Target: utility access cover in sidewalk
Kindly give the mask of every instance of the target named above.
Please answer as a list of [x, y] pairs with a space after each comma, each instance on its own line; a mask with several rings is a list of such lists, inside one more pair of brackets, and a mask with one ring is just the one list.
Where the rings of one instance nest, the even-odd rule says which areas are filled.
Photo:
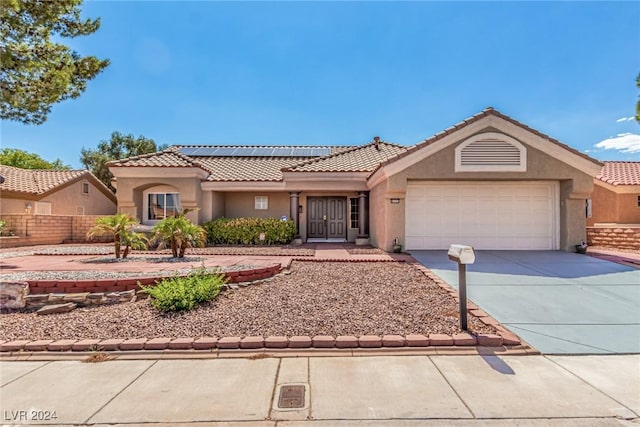
[[283, 409], [302, 408], [305, 406], [305, 385], [287, 385], [281, 387], [278, 402], [278, 407]]

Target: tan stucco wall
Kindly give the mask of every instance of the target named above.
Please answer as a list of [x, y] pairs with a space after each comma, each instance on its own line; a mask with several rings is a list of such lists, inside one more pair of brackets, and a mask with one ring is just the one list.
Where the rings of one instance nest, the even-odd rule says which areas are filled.
[[[76, 215], [76, 206], [82, 206], [86, 215], [113, 215], [116, 211], [116, 205], [103, 193], [90, 182], [81, 180], [73, 183], [52, 194], [39, 200], [45, 202], [50, 202], [52, 206], [51, 215]], [[89, 194], [82, 194], [82, 182], [89, 182]]]
[[221, 192], [211, 192], [211, 219], [219, 218], [225, 216], [225, 209], [226, 205], [225, 200], [225, 193]]
[[[289, 193], [265, 192], [231, 192], [225, 194], [225, 212], [224, 216], [230, 218], [246, 217], [265, 218], [279, 218], [284, 215], [289, 216]], [[268, 210], [255, 210], [255, 196], [268, 196]]]
[[[530, 146], [526, 142], [518, 139], [527, 149], [527, 170], [523, 172], [455, 172], [455, 149], [463, 140], [459, 141], [410, 166], [387, 179], [386, 188], [381, 184], [372, 189], [372, 202], [374, 206], [371, 217], [372, 241], [384, 250], [390, 251], [395, 237], [399, 237], [404, 248], [404, 199], [408, 180], [419, 180], [503, 181], [524, 180], [530, 181], [541, 180], [556, 180], [561, 182], [560, 211], [560, 249], [571, 250], [575, 244], [586, 238], [585, 202], [593, 187], [593, 177], [569, 165]], [[389, 198], [400, 198], [400, 204], [391, 205]], [[495, 129], [484, 129], [481, 133]]]
[[[638, 197], [640, 194], [640, 186], [626, 187], [624, 191], [631, 191], [633, 192], [617, 193], [611, 189], [596, 183], [591, 196], [592, 200], [592, 217], [588, 219], [588, 225], [592, 226], [597, 223], [640, 224], [640, 209], [638, 206]], [[637, 192], [633, 191], [637, 188]]]
[[210, 216], [211, 203], [203, 203], [202, 192], [200, 186], [200, 180], [196, 178], [177, 178], [171, 177], [163, 179], [160, 172], [160, 176], [153, 178], [118, 178], [117, 185], [118, 211], [122, 213], [127, 213], [143, 221], [143, 210], [144, 202], [143, 197], [144, 191], [154, 187], [170, 186], [176, 189], [180, 196], [180, 202], [183, 209], [198, 209], [187, 214], [187, 217], [193, 221], [199, 223], [201, 217], [206, 217]]
[[640, 196], [640, 188], [637, 193], [633, 194], [620, 194], [618, 197], [618, 210], [619, 218], [618, 222], [625, 224], [640, 224], [640, 207], [638, 207], [638, 196]]
[[[84, 207], [84, 215], [110, 215], [116, 212], [116, 204], [89, 181], [81, 180], [64, 187], [55, 192], [37, 200], [40, 202], [47, 202], [51, 203], [51, 215], [76, 215], [78, 206]], [[30, 213], [35, 213], [35, 199], [13, 199], [3, 197], [0, 201], [0, 212], [3, 214], [24, 214], [26, 203], [29, 202], [33, 207]], [[89, 182], [89, 194], [82, 194], [82, 182]]]
[[0, 200], [0, 214], [25, 214], [25, 207], [27, 202], [31, 203], [32, 206], [36, 202], [33, 200], [21, 199], [17, 199], [2, 197]]

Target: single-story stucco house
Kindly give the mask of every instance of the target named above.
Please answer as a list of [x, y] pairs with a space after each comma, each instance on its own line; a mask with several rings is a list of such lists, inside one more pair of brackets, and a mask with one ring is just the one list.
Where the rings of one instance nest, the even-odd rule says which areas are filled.
[[603, 224], [640, 224], [640, 162], [624, 161], [605, 161], [601, 171], [594, 179], [594, 188], [591, 198], [590, 210], [587, 222], [588, 226]]
[[116, 197], [109, 189], [88, 170], [32, 170], [0, 165], [0, 175], [5, 179], [0, 185], [0, 215], [26, 214], [45, 215], [113, 215], [116, 211]]
[[593, 190], [594, 178], [601, 170], [602, 164], [586, 155], [491, 108], [487, 109], [411, 147], [400, 146], [376, 138], [368, 144], [350, 147], [194, 146], [175, 146], [161, 152], [109, 162], [117, 188], [118, 210], [132, 215], [149, 225], [181, 208], [197, 208], [190, 217], [200, 223], [219, 217], [287, 217], [295, 220], [302, 241], [367, 241], [389, 252], [396, 240], [406, 249], [447, 249], [451, 243], [469, 244], [479, 249], [571, 249], [586, 238], [586, 202]]

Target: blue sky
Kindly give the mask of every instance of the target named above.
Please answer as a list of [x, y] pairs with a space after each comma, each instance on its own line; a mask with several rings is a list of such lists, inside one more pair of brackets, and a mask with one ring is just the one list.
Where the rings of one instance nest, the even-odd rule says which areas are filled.
[[66, 41], [78, 52], [111, 59], [111, 65], [89, 85], [82, 97], [55, 105], [47, 122], [38, 126], [2, 121], [2, 147], [18, 148], [37, 153], [49, 161], [58, 158], [78, 169], [81, 147], [93, 148], [114, 131], [150, 137], [160, 144], [297, 144], [350, 145], [369, 142], [375, 134], [386, 140], [407, 145], [416, 143], [490, 106], [600, 160], [640, 160], [640, 126], [632, 119], [639, 92], [634, 81], [640, 70], [640, 2], [278, 2], [250, 2], [90, 1], [83, 5], [83, 16], [102, 18], [101, 30], [91, 36]]

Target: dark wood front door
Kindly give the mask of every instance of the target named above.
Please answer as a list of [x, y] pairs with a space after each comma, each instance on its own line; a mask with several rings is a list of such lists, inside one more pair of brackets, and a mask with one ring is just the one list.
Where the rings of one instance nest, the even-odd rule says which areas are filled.
[[308, 200], [308, 238], [323, 238], [327, 239], [332, 238], [346, 238], [346, 199], [339, 197], [310, 197]]

